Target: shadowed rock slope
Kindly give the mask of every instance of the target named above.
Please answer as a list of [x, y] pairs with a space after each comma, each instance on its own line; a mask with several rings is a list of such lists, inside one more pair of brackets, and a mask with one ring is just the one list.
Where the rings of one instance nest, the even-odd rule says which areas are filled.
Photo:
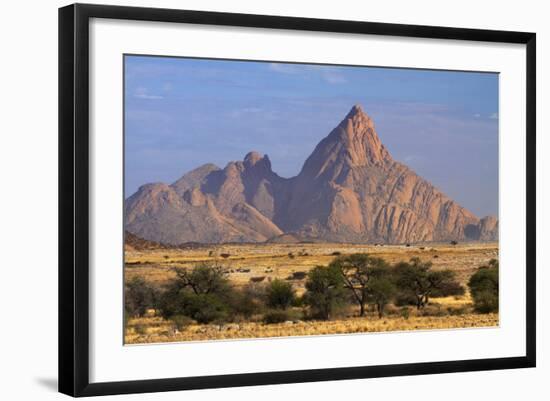
[[498, 240], [498, 221], [493, 216], [480, 219], [445, 195], [406, 166], [394, 160], [379, 139], [372, 120], [357, 104], [333, 131], [319, 143], [305, 162], [301, 171], [296, 177], [285, 179], [273, 172], [268, 156], [253, 152], [248, 153], [242, 161], [230, 162], [223, 170], [212, 164], [204, 165], [188, 173], [171, 185], [161, 183], [145, 185], [125, 201], [125, 224], [128, 231], [146, 239], [169, 244], [192, 242], [218, 243], [229, 242], [300, 241], [369, 242], [395, 243], [458, 240]]

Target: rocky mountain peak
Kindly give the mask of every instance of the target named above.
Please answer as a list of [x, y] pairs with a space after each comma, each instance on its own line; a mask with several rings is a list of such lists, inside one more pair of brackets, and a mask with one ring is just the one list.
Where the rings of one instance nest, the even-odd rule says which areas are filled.
[[255, 151], [251, 151], [245, 155], [244, 162], [246, 163], [250, 163], [248, 164], [253, 165], [255, 164], [262, 159], [262, 155], [259, 152]]
[[241, 161], [231, 161], [222, 169], [212, 164], [206, 164], [187, 173], [172, 185], [159, 183], [145, 185], [125, 201], [125, 224], [128, 231], [145, 239], [163, 243], [176, 244], [190, 241], [212, 243], [235, 242], [259, 242], [291, 238], [296, 241], [321, 241], [370, 243], [374, 242], [395, 243], [460, 240], [498, 240], [498, 220], [494, 216], [480, 219], [445, 195], [402, 163], [394, 161], [378, 136], [372, 119], [365, 113], [360, 105], [354, 105], [344, 118], [315, 148], [296, 177], [282, 178], [272, 171], [268, 156], [252, 150]]
[[271, 169], [271, 163], [267, 154], [262, 156], [259, 152], [253, 151], [247, 153], [244, 159], [244, 165], [248, 168], [257, 166], [262, 167], [269, 170]]
[[364, 111], [363, 110], [362, 106], [359, 104], [355, 104], [350, 110], [347, 115], [346, 118], [351, 118], [356, 115], [363, 115], [368, 117]]
[[365, 113], [360, 105], [354, 105], [345, 117], [332, 132], [319, 143], [312, 154], [306, 161], [301, 173], [314, 177], [328, 174], [334, 177], [344, 170], [359, 166], [382, 165], [393, 160], [391, 156], [378, 137], [372, 119]]

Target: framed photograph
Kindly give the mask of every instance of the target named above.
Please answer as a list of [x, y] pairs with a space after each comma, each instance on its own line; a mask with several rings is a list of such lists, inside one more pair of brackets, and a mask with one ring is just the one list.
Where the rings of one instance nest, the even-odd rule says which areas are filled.
[[535, 363], [535, 33], [208, 12], [76, 4], [59, 9], [59, 391], [74, 396], [85, 396], [534, 367]]

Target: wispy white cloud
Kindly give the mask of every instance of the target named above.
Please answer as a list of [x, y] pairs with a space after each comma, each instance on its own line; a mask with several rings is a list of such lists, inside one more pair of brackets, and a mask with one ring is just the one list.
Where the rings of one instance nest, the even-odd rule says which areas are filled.
[[488, 117], [491, 119], [497, 119], [499, 118], [498, 113], [493, 113]]
[[333, 71], [327, 70], [322, 73], [322, 77], [327, 83], [334, 84], [341, 84], [346, 83], [348, 82], [346, 78], [341, 74], [335, 71]]
[[300, 65], [276, 63], [270, 63], [267, 68], [271, 71], [284, 74], [290, 74], [294, 75], [299, 74], [307, 74], [311, 75], [313, 73], [317, 74], [322, 80], [330, 84], [340, 84], [348, 82], [345, 76], [335, 67], [318, 65]]
[[475, 118], [480, 118], [481, 116], [481, 114], [479, 113], [477, 113], [475, 114], [474, 115]]
[[262, 112], [262, 109], [257, 107], [246, 107], [242, 108], [233, 110], [228, 113], [229, 117], [234, 118], [240, 118], [246, 115]]
[[267, 68], [271, 71], [286, 74], [296, 74], [300, 73], [300, 67], [295, 65], [289, 64], [273, 63], [269, 63]]
[[135, 98], [151, 100], [156, 100], [163, 99], [163, 96], [157, 95], [149, 94], [147, 88], [142, 87], [138, 87], [134, 92], [134, 96]]

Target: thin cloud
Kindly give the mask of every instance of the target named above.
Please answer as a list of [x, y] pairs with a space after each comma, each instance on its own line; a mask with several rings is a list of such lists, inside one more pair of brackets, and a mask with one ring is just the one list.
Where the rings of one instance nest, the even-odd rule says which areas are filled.
[[257, 107], [246, 107], [239, 109], [233, 110], [228, 113], [229, 117], [234, 118], [240, 118], [244, 116], [245, 115], [253, 114], [257, 113], [262, 112], [262, 109]]
[[327, 66], [309, 65], [295, 65], [279, 63], [268, 63], [268, 69], [274, 72], [291, 75], [302, 74], [307, 74], [311, 75], [312, 72], [316, 73], [324, 82], [331, 84], [342, 84], [348, 82], [345, 76], [335, 68]]
[[137, 87], [134, 93], [134, 97], [139, 99], [156, 100], [163, 99], [163, 96], [149, 94], [147, 88], [141, 87]]
[[267, 68], [271, 71], [286, 74], [296, 74], [300, 73], [300, 68], [296, 66], [287, 64], [275, 63], [269, 63]]
[[491, 119], [497, 119], [499, 118], [498, 113], [493, 113], [488, 117]]

